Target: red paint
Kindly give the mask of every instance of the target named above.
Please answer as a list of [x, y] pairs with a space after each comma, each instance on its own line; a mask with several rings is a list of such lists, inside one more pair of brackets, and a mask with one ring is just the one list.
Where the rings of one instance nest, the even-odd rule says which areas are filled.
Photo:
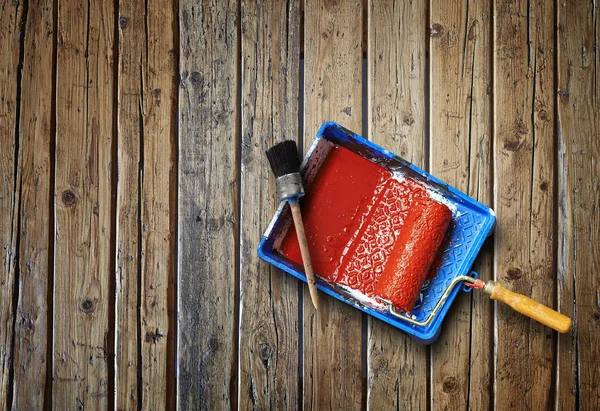
[[397, 309], [410, 312], [414, 306], [422, 285], [427, 277], [432, 263], [435, 259], [451, 219], [451, 212], [446, 206], [428, 198], [420, 198], [413, 204], [406, 217], [405, 224], [392, 253], [381, 276], [375, 285], [374, 293], [392, 302]]
[[[305, 228], [315, 272], [329, 281], [349, 286], [368, 295], [376, 293], [375, 287], [382, 275], [389, 276], [388, 261], [395, 261], [397, 245], [415, 226], [407, 226], [407, 230], [403, 229], [412, 212], [415, 201], [423, 198], [428, 211], [430, 203], [435, 203], [451, 213], [447, 208], [430, 199], [424, 187], [412, 180], [399, 181], [393, 178], [390, 172], [343, 147], [336, 146], [327, 156], [301, 202]], [[295, 231], [292, 225], [283, 239], [280, 252], [287, 258], [301, 266], [302, 261]], [[433, 259], [438, 249], [432, 252]], [[417, 296], [421, 285], [416, 288]]]
[[[330, 281], [335, 281], [334, 273], [342, 261], [342, 252], [353, 236], [359, 229], [366, 217], [377, 193], [383, 183], [391, 177], [391, 173], [360, 156], [344, 148], [336, 146], [328, 154], [310, 186], [306, 187], [307, 193], [301, 200], [302, 215], [314, 270], [319, 275]], [[292, 225], [284, 238], [281, 248], [282, 255], [301, 265], [302, 261], [295, 230]]]
[[335, 277], [335, 282], [346, 285], [359, 290], [365, 294], [372, 295], [374, 290], [373, 285], [384, 269], [386, 263], [402, 230], [406, 216], [414, 200], [428, 195], [423, 187], [411, 180], [399, 181], [391, 178], [386, 181], [380, 196], [375, 199], [375, 203], [367, 220], [367, 224], [363, 225], [357, 234], [356, 239], [350, 246], [342, 267]]

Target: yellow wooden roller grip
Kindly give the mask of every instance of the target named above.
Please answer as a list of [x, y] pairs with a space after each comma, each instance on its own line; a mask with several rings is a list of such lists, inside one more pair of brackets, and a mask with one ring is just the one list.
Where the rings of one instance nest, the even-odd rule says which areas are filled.
[[515, 310], [561, 333], [565, 333], [569, 331], [572, 323], [570, 318], [546, 306], [523, 295], [510, 291], [500, 284], [493, 281], [488, 281], [484, 286], [483, 290], [491, 299], [503, 302]]

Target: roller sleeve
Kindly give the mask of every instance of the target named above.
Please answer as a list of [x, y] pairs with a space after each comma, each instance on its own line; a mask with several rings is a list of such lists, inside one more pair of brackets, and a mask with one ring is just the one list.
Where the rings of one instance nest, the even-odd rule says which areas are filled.
[[429, 198], [419, 198], [414, 201], [406, 216], [405, 221], [391, 254], [386, 264], [383, 272], [375, 284], [374, 290], [375, 294], [389, 301], [399, 310], [409, 312], [413, 309], [421, 288], [428, 275], [431, 265], [439, 251], [452, 217], [450, 208]]

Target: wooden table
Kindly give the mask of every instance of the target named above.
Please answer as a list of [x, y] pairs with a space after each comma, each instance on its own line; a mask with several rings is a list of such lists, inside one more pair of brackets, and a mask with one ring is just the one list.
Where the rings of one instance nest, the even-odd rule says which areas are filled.
[[[598, 11], [593, 2], [495, 1], [272, 1], [257, 5], [249, 1], [141, 1], [0, 0], [0, 241], [2, 248], [0, 279], [0, 409], [163, 409], [323, 409], [600, 409], [600, 160], [597, 35]], [[295, 139], [306, 150], [321, 123], [332, 119], [397, 153], [495, 209], [498, 227], [474, 265], [482, 278], [494, 278], [574, 318], [573, 332], [562, 336], [476, 293], [460, 294], [446, 318], [440, 339], [429, 347], [419, 345], [400, 332], [324, 295], [318, 313], [313, 310], [305, 285], [260, 261], [255, 250], [278, 201], [264, 151], [281, 139]]]

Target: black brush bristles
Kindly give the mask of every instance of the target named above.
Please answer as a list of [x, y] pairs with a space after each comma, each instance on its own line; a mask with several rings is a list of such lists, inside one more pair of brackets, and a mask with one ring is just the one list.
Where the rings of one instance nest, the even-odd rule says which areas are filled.
[[266, 154], [272, 169], [276, 177], [280, 177], [287, 174], [299, 172], [300, 164], [300, 160], [297, 148], [296, 142], [292, 140], [287, 140], [277, 144], [266, 151]]

